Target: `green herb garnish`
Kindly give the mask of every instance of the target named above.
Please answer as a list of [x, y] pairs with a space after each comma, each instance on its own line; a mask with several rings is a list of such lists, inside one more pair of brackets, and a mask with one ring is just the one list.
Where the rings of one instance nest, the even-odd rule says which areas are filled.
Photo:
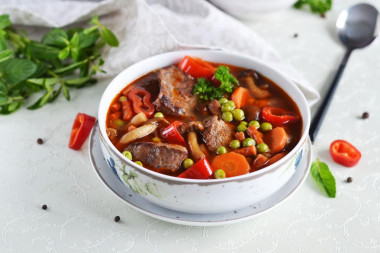
[[28, 38], [24, 31], [13, 28], [8, 14], [0, 15], [0, 114], [9, 114], [20, 108], [30, 95], [39, 92], [45, 93], [33, 104], [28, 107], [28, 109], [37, 109], [55, 100], [62, 92], [67, 100], [70, 100], [69, 88], [79, 88], [93, 84], [97, 81], [92, 77], [98, 72], [105, 72], [99, 68], [104, 64], [99, 51], [105, 44], [116, 47], [119, 43], [115, 35], [110, 30], [100, 23], [97, 16], [93, 17], [90, 22], [91, 26], [85, 29], [79, 28], [67, 30], [56, 28], [51, 29], [45, 34], [40, 42]]
[[336, 184], [335, 179], [326, 163], [322, 162], [318, 159], [312, 163], [311, 167], [310, 172], [314, 180], [321, 188], [330, 198], [335, 198], [336, 194]]
[[194, 94], [199, 95], [200, 99], [208, 101], [208, 100], [219, 99], [223, 96], [224, 93], [231, 93], [234, 89], [234, 85], [238, 83], [237, 79], [229, 72], [229, 68], [226, 66], [219, 66], [215, 72], [215, 76], [216, 80], [220, 81], [220, 87], [215, 87], [211, 82], [204, 78], [198, 78], [193, 90]]
[[298, 9], [300, 9], [304, 6], [309, 6], [311, 12], [314, 13], [323, 15], [332, 8], [332, 0], [298, 0], [293, 6]]

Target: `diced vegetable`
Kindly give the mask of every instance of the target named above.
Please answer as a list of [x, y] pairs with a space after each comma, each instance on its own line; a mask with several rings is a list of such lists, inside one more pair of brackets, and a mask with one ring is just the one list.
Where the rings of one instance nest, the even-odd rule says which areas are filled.
[[292, 123], [297, 121], [301, 119], [300, 118], [297, 114], [290, 112], [278, 107], [271, 107], [267, 106], [269, 107], [264, 107], [262, 110], [262, 116], [264, 120], [270, 122], [271, 124], [278, 125], [283, 125], [288, 123]]
[[141, 138], [148, 135], [157, 129], [157, 125], [153, 124], [146, 124], [144, 125], [139, 127], [123, 135], [120, 140], [120, 143], [125, 144], [127, 144], [133, 141]]
[[218, 170], [220, 169], [224, 171], [226, 175], [226, 177], [232, 177], [241, 175], [246, 174], [248, 173], [250, 168], [249, 164], [244, 156], [240, 154], [234, 152], [230, 152], [228, 153], [216, 156], [213, 161], [211, 166], [214, 170]]
[[213, 171], [209, 163], [206, 158], [203, 158], [196, 163], [178, 176], [180, 178], [200, 179], [206, 179], [210, 177], [212, 175]]
[[148, 119], [145, 114], [141, 112], [141, 113], [138, 114], [134, 116], [133, 117], [130, 122], [130, 124], [131, 124], [137, 127], [141, 125], [147, 121]]
[[353, 145], [348, 142], [344, 140], [336, 140], [331, 143], [330, 148], [330, 153], [334, 161], [344, 166], [348, 167], [352, 167], [356, 165], [359, 161], [361, 157], [361, 155], [360, 151], [353, 146]]
[[284, 128], [282, 127], [277, 127], [275, 128], [266, 134], [265, 138], [266, 142], [269, 147], [269, 148], [273, 153], [277, 153], [283, 150], [285, 147], [288, 141], [288, 136]]
[[177, 121], [175, 121], [168, 126], [162, 131], [162, 137], [166, 139], [169, 143], [183, 145], [181, 146], [186, 146], [186, 143], [184, 139], [179, 132], [177, 128], [179, 126], [183, 124], [184, 123]]
[[286, 152], [283, 152], [279, 153], [271, 157], [268, 161], [266, 165], [268, 166], [276, 162], [282, 158], [288, 153]]
[[203, 77], [209, 79], [210, 81], [213, 76], [216, 69], [213, 65], [208, 62], [202, 60], [202, 59], [194, 57], [186, 56], [180, 61], [180, 62], [178, 66], [183, 71], [188, 74], [189, 74], [195, 78], [199, 78]]
[[79, 150], [87, 138], [96, 122], [96, 118], [83, 113], [78, 113], [73, 124], [69, 143], [69, 148], [73, 149], [74, 150]]
[[236, 133], [235, 134], [235, 138], [239, 141], [241, 142], [244, 141], [245, 137], [245, 134], [242, 132], [238, 132]]
[[248, 135], [253, 138], [256, 142], [256, 143], [260, 144], [258, 143], [262, 143], [264, 142], [263, 139], [263, 134], [256, 129], [255, 125], [251, 125], [253, 126], [248, 127], [246, 131], [247, 131]]
[[252, 145], [253, 146], [244, 147], [240, 149], [235, 150], [232, 152], [235, 152], [244, 156], [255, 156], [257, 153], [257, 149], [256, 147]]
[[188, 144], [190, 151], [190, 152], [192, 156], [195, 161], [198, 161], [205, 157], [205, 155], [200, 148], [199, 144], [198, 143], [197, 136], [195, 132], [189, 132], [187, 136]]
[[265, 156], [261, 154], [258, 154], [253, 162], [251, 167], [251, 171], [256, 171], [260, 169], [265, 166], [265, 165], [268, 160], [269, 159]]
[[237, 87], [239, 88], [235, 89], [231, 96], [231, 100], [234, 101], [235, 104], [238, 109], [243, 107], [249, 103], [251, 98], [249, 91], [249, 90], [243, 87]]
[[128, 93], [128, 98], [132, 101], [133, 107], [134, 112], [137, 114], [142, 112], [143, 113], [149, 118], [153, 115], [154, 111], [154, 107], [150, 100], [151, 96], [151, 94], [147, 91], [141, 88], [135, 88]]

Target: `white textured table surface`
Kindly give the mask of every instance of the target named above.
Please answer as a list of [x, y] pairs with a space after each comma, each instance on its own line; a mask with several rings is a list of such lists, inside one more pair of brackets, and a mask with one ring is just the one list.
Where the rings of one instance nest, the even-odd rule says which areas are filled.
[[[129, 207], [103, 185], [91, 167], [86, 146], [79, 152], [71, 151], [67, 146], [73, 120], [78, 111], [96, 116], [99, 99], [109, 80], [105, 80], [92, 87], [72, 92], [72, 100], [69, 104], [61, 99], [37, 111], [23, 109], [12, 115], [0, 118], [0, 252], [179, 252], [304, 252], [380, 252], [380, 115], [380, 43], [376, 43], [368, 48], [356, 51], [352, 55], [324, 123], [313, 147], [313, 155], [328, 163], [337, 181], [337, 197], [331, 200], [321, 193], [309, 176], [297, 192], [279, 206], [261, 215], [239, 224], [216, 227], [193, 227], [171, 224], [148, 217]], [[280, 54], [297, 68], [323, 95], [345, 51], [334, 36], [334, 24], [339, 11], [359, 1], [347, 0], [336, 0], [326, 19], [304, 12], [290, 9], [246, 23], [271, 44]], [[355, 168], [346, 168], [334, 163], [328, 152], [329, 143], [338, 138], [350, 141], [362, 152], [362, 159]], [[365, 110], [371, 115], [366, 121], [359, 118]], [[367, 1], [380, 9], [380, 2], [376, 0]], [[42, 146], [36, 143], [37, 138], [43, 138], [45, 142]], [[113, 220], [117, 214], [122, 221], [116, 224]], [[344, 181], [350, 175], [354, 181], [349, 184]], [[44, 203], [49, 208], [45, 211], [40, 208]], [[297, 32], [298, 38], [292, 37]]]

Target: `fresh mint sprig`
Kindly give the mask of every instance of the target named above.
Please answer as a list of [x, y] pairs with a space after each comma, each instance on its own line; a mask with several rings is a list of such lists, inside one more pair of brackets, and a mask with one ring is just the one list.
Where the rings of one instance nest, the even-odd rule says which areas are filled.
[[328, 166], [326, 163], [322, 162], [318, 159], [312, 163], [311, 167], [310, 172], [314, 180], [327, 195], [331, 198], [335, 198], [336, 194], [336, 183], [335, 179]]
[[323, 15], [332, 8], [332, 0], [298, 0], [293, 6], [294, 8], [299, 9], [303, 8], [305, 6], [309, 6], [311, 12], [317, 14]]
[[119, 44], [117, 37], [106, 27], [100, 22], [97, 16], [93, 17], [90, 22], [91, 26], [87, 28], [78, 28], [66, 30], [58, 28], [54, 28], [48, 31], [42, 38], [40, 42], [30, 39], [22, 30], [17, 30], [13, 27], [8, 14], [0, 15], [0, 114], [9, 114], [14, 112], [23, 105], [30, 95], [43, 92], [42, 96], [27, 109], [37, 109], [53, 101], [62, 93], [67, 100], [70, 100], [69, 88], [81, 88], [88, 85], [94, 84], [97, 80], [92, 77], [98, 72], [104, 72], [101, 68], [104, 62], [100, 55], [100, 51], [106, 44], [116, 48]]

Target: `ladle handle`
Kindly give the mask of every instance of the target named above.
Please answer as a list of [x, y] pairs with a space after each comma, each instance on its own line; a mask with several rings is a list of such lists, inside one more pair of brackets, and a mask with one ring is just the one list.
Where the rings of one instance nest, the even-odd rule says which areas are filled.
[[313, 119], [310, 127], [309, 134], [310, 138], [312, 142], [313, 143], [317, 135], [323, 120], [329, 107], [331, 101], [339, 82], [349, 58], [350, 55], [352, 51], [351, 49], [348, 49], [345, 54], [344, 58], [343, 58], [334, 78], [324, 98]]

